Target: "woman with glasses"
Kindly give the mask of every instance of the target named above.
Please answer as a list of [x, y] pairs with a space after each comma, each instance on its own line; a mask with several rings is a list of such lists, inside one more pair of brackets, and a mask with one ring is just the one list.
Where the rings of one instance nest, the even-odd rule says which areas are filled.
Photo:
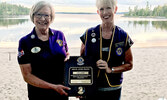
[[60, 100], [66, 100], [68, 99], [67, 95], [68, 95], [65, 91], [70, 89], [70, 88], [63, 85], [64, 73], [64, 63], [69, 57], [68, 49], [66, 40], [63, 33], [61, 31], [52, 29], [49, 27], [50, 25], [53, 21], [55, 17], [55, 12], [53, 7], [49, 3], [44, 1], [40, 1], [33, 5], [30, 12], [30, 17], [35, 26], [32, 31], [27, 35], [21, 38], [19, 42], [18, 53], [18, 63], [19, 63], [22, 74], [25, 81], [28, 85], [28, 94], [29, 100], [55, 100], [60, 97]]

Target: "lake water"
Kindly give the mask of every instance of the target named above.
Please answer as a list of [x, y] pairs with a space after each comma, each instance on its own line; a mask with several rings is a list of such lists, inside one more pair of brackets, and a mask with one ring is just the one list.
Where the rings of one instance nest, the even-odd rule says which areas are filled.
[[[116, 14], [115, 19], [115, 25], [117, 25], [124, 29], [130, 36], [135, 43], [134, 47], [156, 46], [167, 46], [167, 19], [157, 18], [135, 18], [123, 17], [122, 15]], [[56, 14], [56, 17], [54, 21], [51, 25], [50, 27], [56, 29], [63, 31], [66, 37], [69, 47], [80, 47], [81, 42], [79, 38], [85, 31], [88, 28], [94, 26], [101, 23], [101, 21], [98, 15], [96, 14]], [[14, 18], [0, 18], [0, 47], [5, 46], [17, 46], [18, 42], [19, 39], [23, 36], [29, 33], [33, 29], [34, 25], [31, 21], [30, 22], [29, 16], [20, 16], [22, 17]]]

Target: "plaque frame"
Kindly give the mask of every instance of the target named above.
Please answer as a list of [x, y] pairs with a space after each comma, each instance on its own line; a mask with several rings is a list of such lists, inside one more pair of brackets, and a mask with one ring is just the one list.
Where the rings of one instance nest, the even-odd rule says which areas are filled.
[[[95, 61], [90, 57], [76, 56], [70, 56], [70, 58], [65, 64], [65, 76], [64, 80], [65, 86], [69, 87], [72, 89], [67, 91], [67, 92], [69, 96], [79, 96], [92, 95], [96, 89], [96, 87], [95, 83], [97, 75], [95, 70], [97, 69]], [[73, 82], [71, 84], [71, 78]]]

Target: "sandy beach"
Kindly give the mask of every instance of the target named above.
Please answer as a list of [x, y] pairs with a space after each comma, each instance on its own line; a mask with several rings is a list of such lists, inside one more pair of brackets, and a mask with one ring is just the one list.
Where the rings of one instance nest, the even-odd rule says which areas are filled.
[[[124, 73], [124, 77], [122, 93], [122, 100], [159, 100], [159, 98], [167, 98], [167, 77], [166, 73], [167, 69], [167, 55], [166, 50], [167, 52], [167, 47], [149, 47], [139, 48], [133, 47], [132, 49], [134, 60], [134, 66], [132, 70]], [[28, 100], [27, 95], [26, 84], [23, 79], [21, 73], [16, 57], [17, 55], [17, 48], [11, 47], [13, 48], [7, 48], [1, 47], [0, 50], [0, 100]], [[73, 55], [79, 55], [79, 48], [69, 48], [69, 52]], [[164, 100], [166, 99], [162, 99], [160, 100]]]

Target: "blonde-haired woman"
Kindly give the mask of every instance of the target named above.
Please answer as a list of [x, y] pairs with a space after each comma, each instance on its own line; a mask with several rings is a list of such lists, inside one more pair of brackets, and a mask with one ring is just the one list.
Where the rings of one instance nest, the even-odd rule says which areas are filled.
[[66, 40], [63, 33], [61, 31], [52, 29], [48, 26], [54, 21], [55, 16], [55, 12], [51, 4], [47, 2], [43, 1], [40, 1], [33, 5], [30, 12], [30, 16], [31, 20], [34, 24], [35, 25], [32, 31], [27, 35], [21, 38], [19, 42], [18, 53], [18, 61], [24, 80], [27, 82], [28, 86], [28, 94], [29, 100], [55, 100], [58, 98], [61, 100], [68, 100], [67, 93], [64, 91], [71, 89], [63, 85], [64, 77], [64, 62], [69, 56], [67, 44]]
[[133, 42], [127, 33], [122, 29], [114, 24], [114, 16], [117, 10], [117, 1], [115, 0], [96, 0], [97, 12], [101, 19], [102, 23], [94, 27], [87, 29], [85, 33], [81, 36], [82, 45], [81, 46], [81, 55], [84, 56], [91, 56], [96, 60], [96, 64], [98, 69], [97, 80], [96, 82], [97, 86], [97, 91], [94, 95], [86, 97], [86, 100], [92, 100], [96, 98], [96, 100], [120, 100], [123, 77], [123, 72], [131, 70], [133, 65], [133, 60], [131, 51], [131, 47], [133, 43]]

